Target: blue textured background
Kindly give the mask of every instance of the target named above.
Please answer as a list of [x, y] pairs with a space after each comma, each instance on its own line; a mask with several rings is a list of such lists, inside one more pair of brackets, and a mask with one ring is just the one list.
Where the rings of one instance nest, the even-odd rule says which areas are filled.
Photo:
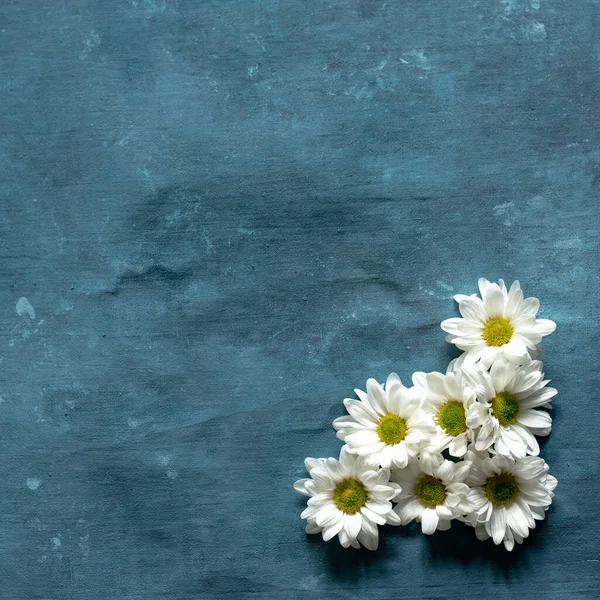
[[[3, 0], [0, 6], [1, 97], [0, 112], [0, 324], [3, 337], [0, 358], [0, 595], [3, 600], [148, 600], [336, 598], [597, 598], [599, 579], [599, 342], [600, 4], [592, 0], [219, 1], [153, 0]], [[546, 345], [546, 371], [558, 389], [554, 432], [542, 450], [560, 484], [546, 523], [513, 555], [479, 542], [462, 526], [426, 539], [413, 527], [385, 530], [379, 553], [347, 551], [305, 536], [299, 516], [304, 501], [290, 487], [303, 472], [303, 457], [336, 455], [340, 446], [329, 423], [344, 412], [341, 400], [372, 375], [381, 380], [394, 369], [406, 380], [414, 370], [442, 370], [453, 354], [438, 323], [455, 312], [451, 293], [473, 293], [479, 276], [521, 280], [526, 293], [542, 298], [542, 315], [559, 323]]]

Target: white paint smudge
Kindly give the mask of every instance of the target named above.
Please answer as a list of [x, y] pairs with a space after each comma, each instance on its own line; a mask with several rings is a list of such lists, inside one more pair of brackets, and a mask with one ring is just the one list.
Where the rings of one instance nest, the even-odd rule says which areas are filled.
[[244, 235], [252, 237], [256, 236], [256, 232], [253, 230], [242, 227], [237, 227], [237, 232], [243, 235]]
[[252, 33], [247, 36], [246, 35], [246, 40], [249, 42], [255, 43], [260, 49], [263, 53], [266, 52], [266, 47], [265, 45], [262, 37], [254, 33]]
[[382, 61], [381, 59], [379, 66], [377, 67], [377, 71], [380, 71], [387, 65], [388, 61], [387, 59], [383, 59]]
[[557, 240], [556, 240], [554, 244], [555, 247], [562, 250], [577, 249], [582, 249], [586, 247], [584, 241], [577, 237], [570, 238]]
[[437, 281], [436, 283], [440, 290], [431, 289], [425, 286], [420, 282], [418, 283], [419, 290], [428, 295], [438, 299], [447, 300], [453, 298], [452, 290], [453, 292], [453, 287], [442, 281]]
[[35, 311], [33, 307], [27, 298], [21, 297], [18, 301], [15, 308], [18, 315], [23, 317], [27, 315], [31, 320], [35, 320]]
[[131, 428], [137, 428], [140, 424], [141, 423], [137, 420], [130, 418], [128, 418], [127, 421], [127, 425]]
[[507, 202], [502, 204], [494, 206], [493, 209], [494, 216], [499, 218], [503, 218], [503, 224], [509, 228], [515, 221], [517, 217], [517, 211], [514, 202]]
[[52, 537], [53, 548], [51, 549], [55, 550], [59, 549], [62, 545], [61, 541], [58, 537], [54, 537], [53, 539]]
[[300, 581], [300, 588], [307, 590], [314, 590], [318, 587], [320, 583], [324, 578], [326, 574], [321, 574], [317, 576], [308, 576], [304, 578]]
[[214, 245], [210, 239], [208, 233], [208, 232], [205, 228], [203, 231], [203, 238], [205, 243], [206, 249], [206, 254], [208, 255], [212, 255], [216, 254], [216, 251]]
[[41, 481], [40, 479], [35, 477], [30, 477], [32, 478], [27, 478], [26, 483], [27, 487], [31, 490], [33, 491], [37, 490], [40, 486], [41, 485]]
[[168, 214], [165, 218], [168, 226], [172, 226], [178, 222], [182, 219], [182, 214], [180, 208], [176, 208], [174, 212], [169, 215]]
[[167, 472], [167, 474], [168, 478], [173, 480], [174, 479], [178, 477], [178, 474], [176, 470], [174, 469], [169, 469]]
[[92, 31], [89, 38], [85, 40], [85, 45], [79, 54], [80, 61], [86, 59], [89, 54], [92, 50], [100, 45], [101, 37], [94, 31]]
[[[146, 15], [146, 16], [150, 17], [164, 13], [166, 9], [166, 0], [143, 0], [143, 5]], [[135, 2], [134, 7], [138, 6], [140, 2]]]
[[493, 210], [496, 215], [501, 214], [505, 214], [509, 209], [514, 207], [515, 206], [513, 202], [507, 202], [502, 204], [494, 206]]
[[426, 71], [431, 69], [431, 66], [429, 64], [429, 59], [424, 55], [424, 50], [420, 49], [421, 50], [414, 50], [410, 52], [410, 56], [414, 57], [416, 65], [419, 68]]
[[531, 12], [531, 10], [539, 10], [541, 6], [541, 0], [500, 0], [503, 7], [504, 18], [507, 19], [512, 15], [516, 15]]
[[157, 454], [157, 460], [160, 466], [166, 466], [170, 463], [171, 458], [168, 454], [161, 452]]
[[517, 4], [516, 0], [502, 0], [502, 4], [504, 7], [504, 12], [505, 16], [508, 16], [512, 14], [515, 9]]
[[78, 545], [85, 559], [89, 556], [90, 549], [89, 548], [89, 533], [79, 537], [79, 541]]
[[365, 84], [359, 90], [357, 86], [353, 86], [349, 89], [344, 91], [344, 95], [353, 96], [357, 100], [368, 99], [372, 99], [375, 94], [375, 90], [370, 86]]
[[425, 288], [419, 281], [419, 290], [422, 291], [428, 295], [433, 296], [435, 295], [435, 292], [433, 290]]
[[138, 169], [138, 173], [143, 176], [151, 192], [155, 193], [157, 190], [156, 184], [153, 176], [151, 172], [146, 168]]
[[541, 41], [545, 39], [547, 35], [544, 24], [540, 22], [533, 21], [523, 26], [522, 31], [524, 36], [528, 39], [532, 41]]

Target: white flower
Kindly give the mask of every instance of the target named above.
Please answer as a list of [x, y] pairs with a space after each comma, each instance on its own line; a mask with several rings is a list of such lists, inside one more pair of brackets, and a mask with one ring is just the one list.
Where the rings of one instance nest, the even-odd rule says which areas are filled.
[[372, 456], [373, 460], [385, 468], [393, 467], [404, 468], [408, 463], [409, 458], [417, 455], [423, 443], [433, 432], [432, 420], [421, 408], [426, 392], [421, 388], [406, 388], [394, 372], [388, 377], [384, 388], [372, 378], [367, 381], [367, 393], [357, 389], [355, 391], [361, 400], [345, 399], [344, 404], [350, 415], [338, 418], [333, 423], [338, 438], [346, 443], [350, 453]]
[[547, 319], [535, 319], [539, 308], [539, 300], [533, 297], [524, 299], [519, 282], [515, 281], [508, 292], [502, 279], [496, 284], [482, 278], [478, 281], [481, 297], [461, 295], [455, 295], [462, 318], [453, 318], [442, 321], [441, 328], [448, 333], [446, 340], [466, 352], [464, 362], [474, 362], [481, 361], [482, 368], [487, 368], [500, 355], [519, 364], [529, 351], [534, 351], [542, 338], [555, 330], [557, 324]]
[[309, 497], [306, 508], [300, 517], [307, 520], [306, 532], [310, 534], [321, 533], [325, 542], [338, 535], [342, 547], [352, 546], [358, 548], [362, 545], [371, 550], [378, 549], [378, 525], [390, 524], [399, 526], [400, 520], [393, 511], [391, 501], [402, 491], [398, 485], [390, 482], [390, 470], [381, 469], [366, 457], [351, 455], [344, 446], [341, 451], [339, 461], [333, 458], [325, 459], [306, 458], [305, 465], [311, 478], [298, 480], [293, 486], [298, 492]]
[[406, 469], [392, 471], [392, 479], [401, 485], [402, 490], [398, 498], [398, 503], [394, 508], [404, 526], [416, 519], [421, 525], [423, 533], [429, 535], [437, 530], [447, 530], [452, 520], [471, 512], [471, 508], [467, 500], [469, 489], [465, 482], [471, 465], [468, 461], [454, 462], [443, 459], [441, 455], [424, 452], [419, 459], [412, 460]]
[[516, 459], [499, 455], [483, 458], [476, 453], [468, 452], [467, 458], [473, 462], [467, 481], [471, 488], [468, 499], [473, 506], [473, 512], [469, 523], [474, 526], [477, 537], [481, 540], [491, 537], [496, 545], [503, 543], [507, 550], [512, 550], [515, 543], [522, 543], [524, 538], [528, 537], [530, 529], [535, 529], [535, 520], [543, 520], [552, 500], [557, 482], [555, 478], [548, 474], [548, 466], [542, 458], [530, 456]]
[[474, 389], [468, 384], [461, 371], [455, 372], [449, 370], [445, 375], [441, 373], [415, 373], [412, 378], [415, 386], [423, 387], [428, 391], [423, 407], [424, 411], [432, 416], [435, 428], [435, 433], [429, 441], [429, 449], [434, 452], [440, 452], [447, 449], [452, 456], [461, 457], [466, 453], [468, 444], [473, 441], [474, 432], [467, 424], [466, 415], [472, 405], [476, 400]]
[[529, 455], [538, 455], [540, 449], [534, 435], [547, 436], [551, 432], [552, 420], [548, 412], [538, 409], [541, 407], [550, 408], [550, 399], [558, 393], [556, 389], [547, 386], [549, 380], [543, 379], [542, 364], [538, 361], [530, 361], [527, 365], [517, 366], [505, 360], [498, 360], [492, 365], [489, 374], [473, 367], [464, 366], [463, 371], [465, 376], [476, 389], [478, 401], [470, 406], [467, 416], [467, 424], [474, 428], [480, 425], [475, 441], [475, 449], [479, 451], [486, 450], [493, 446], [498, 453], [519, 458]]

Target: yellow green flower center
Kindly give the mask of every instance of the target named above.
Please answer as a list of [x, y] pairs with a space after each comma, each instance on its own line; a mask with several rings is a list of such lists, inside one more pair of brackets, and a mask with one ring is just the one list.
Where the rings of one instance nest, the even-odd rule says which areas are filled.
[[501, 346], [507, 343], [511, 340], [514, 330], [512, 325], [509, 320], [503, 317], [489, 319], [485, 324], [483, 331], [483, 337], [488, 346], [492, 346], [496, 347]]
[[359, 481], [355, 479], [349, 478], [338, 483], [334, 491], [334, 502], [338, 509], [349, 514], [355, 514], [366, 504], [367, 498], [367, 492], [363, 484]]
[[388, 414], [380, 418], [377, 428], [377, 432], [380, 440], [389, 445], [393, 445], [401, 442], [406, 437], [407, 427], [405, 420], [394, 414]]
[[420, 501], [425, 505], [429, 507], [433, 507], [443, 503], [446, 497], [446, 489], [441, 480], [425, 474], [417, 483], [415, 488], [415, 492]]
[[507, 505], [513, 502], [516, 498], [519, 492], [519, 488], [515, 477], [508, 473], [501, 473], [501, 474], [488, 478], [485, 487], [485, 493], [488, 499], [495, 505]]
[[464, 408], [462, 402], [454, 400], [450, 400], [441, 406], [438, 413], [438, 421], [440, 426], [449, 434], [454, 437], [464, 432], [467, 428]]
[[518, 399], [513, 395], [504, 391], [505, 392], [500, 392], [491, 400], [492, 411], [493, 415], [497, 418], [501, 425], [505, 426], [513, 424], [518, 418], [520, 411], [520, 405]]

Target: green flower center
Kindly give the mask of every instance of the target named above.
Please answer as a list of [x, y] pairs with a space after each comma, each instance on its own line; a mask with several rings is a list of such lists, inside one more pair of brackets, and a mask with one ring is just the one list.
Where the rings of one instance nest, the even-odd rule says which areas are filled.
[[441, 480], [425, 474], [417, 483], [415, 488], [415, 492], [420, 501], [425, 505], [429, 507], [433, 507], [443, 503], [446, 497], [446, 489]]
[[516, 498], [519, 492], [519, 488], [515, 477], [508, 473], [501, 473], [501, 474], [488, 478], [485, 487], [485, 493], [488, 499], [495, 505], [507, 505], [513, 502]]
[[455, 437], [464, 432], [467, 428], [464, 408], [462, 402], [454, 400], [450, 400], [441, 406], [438, 413], [438, 421], [441, 427], [449, 434]]
[[406, 437], [407, 427], [405, 420], [394, 414], [388, 414], [380, 418], [377, 428], [377, 432], [380, 440], [389, 445], [393, 445], [399, 443]]
[[508, 319], [502, 317], [490, 319], [485, 323], [483, 331], [483, 337], [488, 346], [492, 346], [496, 347], [501, 346], [507, 343], [511, 340], [514, 330], [513, 326]]
[[367, 492], [363, 484], [358, 480], [350, 478], [342, 481], [337, 485], [334, 491], [334, 504], [342, 511], [349, 514], [355, 514], [366, 504], [367, 498]]
[[520, 405], [518, 399], [513, 395], [507, 392], [500, 392], [491, 400], [492, 411], [493, 415], [497, 418], [501, 425], [505, 426], [513, 424], [518, 418], [520, 411]]

